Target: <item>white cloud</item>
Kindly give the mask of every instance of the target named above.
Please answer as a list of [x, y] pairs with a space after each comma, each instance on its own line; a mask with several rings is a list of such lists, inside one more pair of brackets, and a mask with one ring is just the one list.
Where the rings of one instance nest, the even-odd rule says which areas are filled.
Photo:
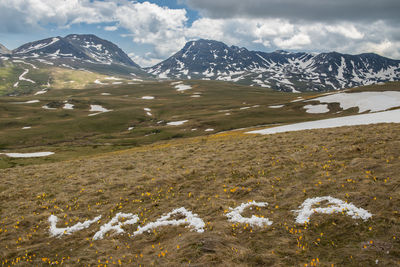
[[352, 39], [362, 39], [364, 36], [364, 34], [358, 31], [356, 27], [353, 25], [348, 25], [342, 24], [340, 25], [329, 25], [324, 28], [328, 31], [328, 32], [341, 34], [347, 38]]
[[307, 34], [303, 33], [299, 33], [287, 39], [284, 39], [279, 37], [274, 39], [274, 43], [275, 43], [277, 47], [279, 47], [283, 49], [291, 49], [291, 50], [295, 49], [299, 49], [303, 48], [311, 43], [311, 39], [310, 38]]
[[118, 26], [114, 26], [116, 25], [112, 26], [108, 26], [104, 27], [104, 30], [109, 31], [116, 31], [118, 28]]
[[128, 55], [131, 59], [142, 67], [150, 67], [155, 65], [164, 60], [162, 59], [164, 58], [157, 58], [149, 52], [144, 55], [145, 56], [137, 55], [134, 53], [129, 53]]
[[372, 52], [385, 56], [393, 58], [397, 58], [400, 59], [400, 42], [394, 42], [387, 40], [383, 40], [379, 43], [367, 42], [361, 45], [357, 52], [359, 53], [363, 53], [366, 51]]
[[51, 23], [63, 27], [73, 24], [82, 22], [89, 23], [94, 23], [109, 22], [113, 21], [112, 15], [113, 11], [117, 8], [118, 4], [112, 1], [95, 1], [91, 2], [90, 0], [32, 0], [2, 0], [0, 3], [0, 14], [8, 12], [12, 12], [19, 15], [17, 20], [4, 23], [19, 23], [28, 28], [36, 28]]
[[[174, 9], [147, 2], [140, 3], [136, 1], [123, 0], [0, 0], [0, 32], [28, 31], [45, 27], [49, 24], [64, 27], [79, 23], [98, 24], [107, 31], [122, 29], [127, 32], [124, 36], [130, 38], [136, 43], [147, 45], [151, 52], [143, 55], [132, 55], [133, 59], [143, 66], [148, 66], [168, 57], [182, 48], [187, 41], [200, 38], [222, 41], [228, 44], [260, 49], [261, 45], [269, 50], [282, 49], [325, 51], [334, 51], [350, 53], [375, 52], [391, 58], [400, 58], [400, 36], [396, 22], [392, 24], [381, 20], [369, 23], [344, 21], [345, 20], [324, 22], [311, 20], [294, 22], [288, 19], [253, 16], [244, 17], [230, 16], [215, 18], [202, 17], [194, 21], [192, 25], [188, 25], [188, 15], [185, 9]], [[221, 3], [214, 0], [215, 4]]]
[[120, 26], [126, 29], [130, 32], [134, 42], [145, 44], [153, 44], [155, 47], [155, 52], [161, 56], [167, 56], [176, 51], [177, 47], [180, 47], [184, 45], [186, 41], [183, 34], [187, 20], [186, 11], [185, 9], [171, 9], [147, 2], [142, 3], [134, 3], [122, 6], [116, 10], [114, 15]]

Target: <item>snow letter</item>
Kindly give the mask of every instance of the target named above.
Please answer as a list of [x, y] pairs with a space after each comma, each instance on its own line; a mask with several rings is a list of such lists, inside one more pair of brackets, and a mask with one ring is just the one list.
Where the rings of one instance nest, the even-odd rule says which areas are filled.
[[101, 215], [97, 217], [92, 220], [88, 220], [83, 223], [78, 223], [73, 226], [65, 228], [57, 228], [58, 217], [57, 216], [51, 215], [48, 220], [50, 224], [50, 233], [52, 237], [60, 237], [64, 235], [64, 234], [69, 235], [73, 233], [87, 228], [92, 224], [96, 222], [101, 219]]
[[[293, 211], [298, 214], [296, 219], [296, 223], [301, 224], [308, 223], [312, 214], [315, 213], [329, 214], [336, 213], [346, 212], [346, 214], [354, 219], [360, 219], [366, 220], [373, 216], [372, 214], [362, 208], [358, 208], [351, 203], [347, 203], [339, 199], [328, 196], [322, 197], [310, 198], [304, 201], [299, 210]], [[312, 208], [313, 205], [319, 204], [324, 201], [328, 201], [328, 207], [324, 208]]]
[[[132, 225], [138, 222], [139, 218], [137, 215], [121, 213], [119, 213], [115, 215], [115, 216], [110, 222], [106, 224], [101, 226], [99, 231], [94, 235], [93, 240], [97, 240], [105, 238], [104, 237], [104, 236], [107, 232], [114, 231], [117, 233], [115, 234], [120, 234], [125, 232], [122, 228], [122, 226], [127, 225]], [[124, 222], [119, 222], [119, 218], [123, 218], [128, 220]]]
[[[204, 231], [205, 224], [202, 219], [198, 217], [198, 215], [191, 212], [182, 207], [183, 208], [176, 209], [169, 213], [163, 216], [156, 221], [148, 224], [143, 227], [139, 226], [137, 230], [132, 234], [135, 236], [143, 233], [147, 231], [147, 232], [158, 227], [171, 225], [176, 226], [188, 224], [187, 228], [188, 227], [194, 228], [193, 230], [199, 233], [203, 233]], [[171, 221], [171, 216], [175, 215], [180, 214], [185, 218], [177, 220], [173, 219]]]
[[239, 223], [248, 224], [253, 227], [262, 227], [265, 225], [272, 225], [273, 222], [266, 218], [264, 218], [258, 217], [254, 215], [250, 218], [243, 217], [241, 214], [247, 208], [253, 206], [261, 207], [265, 207], [268, 206], [268, 202], [257, 202], [253, 201], [248, 203], [244, 203], [234, 209], [230, 208], [228, 208], [232, 211], [226, 214], [226, 217], [227, 215], [229, 221], [235, 223]]

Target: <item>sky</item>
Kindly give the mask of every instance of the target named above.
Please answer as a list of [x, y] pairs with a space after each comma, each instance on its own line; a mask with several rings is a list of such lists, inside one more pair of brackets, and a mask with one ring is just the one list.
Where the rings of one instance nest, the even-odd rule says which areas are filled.
[[150, 0], [146, 1], [120, 0], [0, 0], [0, 43], [10, 49], [14, 49], [25, 43], [55, 36], [65, 36], [69, 34], [93, 34], [113, 42], [125, 51], [135, 62], [144, 67], [152, 66], [179, 51], [187, 41], [203, 38], [215, 40], [253, 50], [268, 52], [279, 50], [313, 52], [329, 52], [334, 51], [351, 54], [356, 54], [373, 52], [394, 59], [400, 59], [400, 0], [394, 0], [177, 0]]

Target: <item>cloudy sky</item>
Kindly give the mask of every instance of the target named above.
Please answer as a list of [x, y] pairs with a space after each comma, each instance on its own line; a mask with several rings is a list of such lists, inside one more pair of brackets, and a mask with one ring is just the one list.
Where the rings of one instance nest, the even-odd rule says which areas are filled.
[[71, 33], [92, 33], [116, 43], [134, 59], [140, 66], [150, 66], [168, 57], [182, 48], [187, 41], [201, 38], [217, 40], [232, 45], [242, 46], [249, 49], [268, 52], [278, 50], [321, 52], [334, 51], [353, 54], [368, 52], [374, 52], [391, 58], [400, 59], [400, 0], [235, 0], [155, 0], [143, 1], [121, 0], [0, 0], [0, 42], [11, 50], [27, 42], [54, 36], [64, 36]]

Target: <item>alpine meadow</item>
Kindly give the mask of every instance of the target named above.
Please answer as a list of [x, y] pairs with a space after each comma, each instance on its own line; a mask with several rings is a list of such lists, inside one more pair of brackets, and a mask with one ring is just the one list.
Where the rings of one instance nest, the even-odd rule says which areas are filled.
[[170, 1], [142, 0], [44, 0], [6, 1], [0, 1], [0, 263], [4, 266], [391, 266], [400, 266], [400, 77], [399, 2], [394, 0], [366, 1], [258, 0], [242, 1], [174, 0]]

